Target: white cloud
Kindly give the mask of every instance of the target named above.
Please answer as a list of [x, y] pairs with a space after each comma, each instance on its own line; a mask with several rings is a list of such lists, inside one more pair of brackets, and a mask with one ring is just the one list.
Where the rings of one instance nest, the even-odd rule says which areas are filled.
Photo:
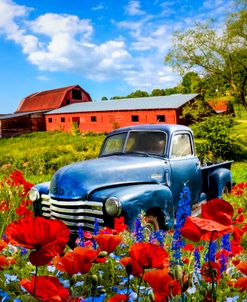
[[64, 33], [72, 36], [81, 35], [85, 39], [90, 38], [93, 32], [93, 28], [91, 24], [90, 25], [90, 20], [86, 19], [81, 20], [77, 16], [73, 15], [63, 14], [61, 15], [48, 13], [39, 17], [33, 21], [28, 23], [29, 27], [33, 32], [45, 35], [52, 38], [58, 34]]
[[92, 10], [96, 10], [95, 11], [99, 10], [103, 10], [105, 7], [103, 3], [100, 3], [96, 6], [92, 7]]
[[127, 14], [132, 16], [141, 15], [145, 14], [146, 13], [142, 10], [141, 9], [140, 2], [135, 0], [131, 0], [125, 8], [125, 10]]
[[47, 81], [50, 79], [48, 77], [40, 75], [41, 76], [37, 76], [37, 79], [41, 81]]
[[30, 9], [24, 6], [21, 6], [16, 4], [10, 0], [1, 0], [0, 5], [0, 34], [4, 35], [9, 40], [11, 40], [20, 45], [23, 46], [23, 53], [27, 53], [37, 48], [38, 40], [35, 36], [26, 34], [26, 30], [24, 25], [19, 26], [15, 20], [22, 17], [26, 17], [30, 11]]

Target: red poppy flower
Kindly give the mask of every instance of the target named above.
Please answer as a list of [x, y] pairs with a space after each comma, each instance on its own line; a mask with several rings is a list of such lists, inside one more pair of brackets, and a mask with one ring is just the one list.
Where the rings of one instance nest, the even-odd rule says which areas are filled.
[[220, 267], [218, 263], [210, 261], [210, 263], [206, 262], [202, 265], [201, 270], [201, 274], [203, 279], [207, 282], [212, 282], [212, 280], [217, 281], [221, 280], [220, 279]]
[[187, 244], [181, 248], [185, 251], [188, 251], [193, 252], [195, 248], [193, 245], [194, 244], [189, 243]]
[[173, 280], [171, 276], [169, 275], [167, 270], [154, 270], [145, 273], [143, 279], [152, 287], [155, 297], [155, 301], [158, 302], [165, 302], [167, 301], [167, 297], [173, 297], [177, 295], [181, 292], [180, 284], [177, 280]]
[[131, 269], [132, 267], [131, 273], [133, 276], [138, 277], [142, 275], [143, 270], [141, 266], [135, 261], [130, 257], [125, 257], [121, 259], [120, 258], [120, 263], [124, 266], [126, 267], [130, 262], [131, 265]]
[[34, 295], [34, 286], [35, 288], [35, 296], [39, 301], [56, 302], [60, 301], [61, 302], [66, 302], [69, 297], [69, 290], [63, 287], [62, 285], [56, 277], [50, 276], [32, 276], [31, 282], [30, 280], [25, 278], [20, 281], [20, 285], [24, 287], [33, 297]]
[[247, 262], [243, 262], [239, 263], [236, 267], [241, 273], [247, 276]]
[[59, 257], [55, 258], [55, 260], [54, 264], [58, 270], [64, 271], [65, 272], [71, 275], [79, 273], [83, 273], [84, 274], [90, 271], [93, 261], [95, 260], [99, 253], [99, 251], [84, 247], [77, 247], [72, 251], [70, 251], [66, 253], [63, 257]]
[[201, 206], [201, 217], [207, 219], [212, 220], [221, 224], [226, 225], [231, 225], [232, 223], [232, 219], [234, 212], [234, 210], [232, 206], [229, 202], [225, 201], [222, 199], [216, 199], [218, 198], [211, 200]]
[[161, 247], [151, 243], [144, 242], [140, 242], [131, 245], [129, 252], [130, 257], [140, 265], [143, 269], [148, 268], [159, 268], [161, 269], [168, 266], [168, 253]]
[[5, 256], [4, 255], [0, 255], [0, 271], [4, 270], [5, 268], [11, 264], [11, 261]]
[[7, 245], [7, 244], [4, 240], [0, 240], [0, 253]]
[[24, 204], [21, 204], [16, 210], [16, 214], [22, 217], [32, 217], [34, 216], [33, 212], [28, 209]]
[[114, 229], [112, 229], [108, 227], [103, 227], [105, 228], [102, 228], [99, 232], [100, 235], [107, 234], [113, 234], [113, 235], [117, 234], [116, 230]]
[[24, 218], [10, 224], [6, 228], [5, 232], [11, 244], [24, 247], [29, 249], [33, 249], [36, 251], [32, 251], [29, 257], [31, 263], [36, 266], [40, 266], [48, 264], [53, 257], [62, 253], [69, 239], [70, 232], [66, 225], [62, 221], [58, 220], [49, 220], [42, 217], [36, 217], [34, 218]]
[[245, 216], [243, 214], [240, 214], [236, 217], [235, 222], [236, 224], [240, 224], [244, 222], [245, 220]]
[[109, 254], [113, 252], [120, 243], [121, 243], [122, 239], [119, 235], [105, 234], [100, 234], [94, 237], [96, 241], [99, 246], [99, 249], [102, 251], [107, 251], [108, 253]]
[[120, 217], [116, 217], [114, 220], [114, 229], [118, 232], [116, 233], [120, 233], [126, 230], [127, 226], [124, 222], [124, 217], [122, 216]]
[[184, 225], [180, 231], [180, 234], [184, 237], [192, 241], [196, 242], [202, 240], [210, 240], [213, 232], [213, 235], [212, 240], [216, 240], [219, 237], [232, 231], [234, 227], [223, 225], [221, 224], [212, 220], [195, 217], [187, 217]]
[[236, 267], [240, 262], [240, 260], [238, 259], [233, 259], [232, 262]]
[[246, 290], [247, 290], [247, 277], [240, 277], [242, 278], [238, 278], [234, 285], [234, 287], [239, 289], [240, 292], [242, 292]]
[[127, 302], [128, 300], [128, 296], [123, 294], [116, 294], [116, 295], [112, 297], [107, 301], [110, 302]]

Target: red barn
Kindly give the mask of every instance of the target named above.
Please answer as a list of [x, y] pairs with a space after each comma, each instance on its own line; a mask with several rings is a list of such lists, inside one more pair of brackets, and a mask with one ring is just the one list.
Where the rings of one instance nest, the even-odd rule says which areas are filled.
[[73, 85], [75, 86], [71, 86], [40, 92], [34, 93], [24, 98], [20, 103], [15, 113], [24, 112], [42, 111], [46, 110], [47, 111], [59, 108], [70, 104], [82, 102], [87, 102], [92, 101], [90, 95], [78, 85]]
[[68, 132], [72, 130], [73, 124], [77, 126], [81, 132], [108, 132], [116, 128], [131, 125], [147, 123], [163, 123], [174, 124], [183, 123], [183, 121], [180, 117], [183, 107], [189, 102], [193, 102], [198, 95], [198, 94], [178, 94], [174, 95], [140, 98], [122, 99], [118, 100], [78, 103], [71, 104], [67, 106], [50, 111], [45, 114], [46, 118], [46, 128], [48, 131], [63, 130]]
[[32, 132], [37, 131], [46, 131], [45, 118], [44, 113], [48, 111], [66, 106], [66, 105], [92, 101], [90, 95], [78, 85], [73, 85], [75, 86], [71, 86], [40, 92], [34, 93], [24, 98], [20, 103], [15, 113], [6, 115], [0, 115], [0, 138], [6, 137], [10, 137]]

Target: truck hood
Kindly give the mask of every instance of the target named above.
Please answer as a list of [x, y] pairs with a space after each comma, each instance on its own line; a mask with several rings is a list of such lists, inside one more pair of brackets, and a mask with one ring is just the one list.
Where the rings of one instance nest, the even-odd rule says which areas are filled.
[[119, 156], [115, 156], [105, 157], [84, 161], [66, 166], [58, 170], [54, 175], [51, 182], [50, 191], [50, 195], [55, 198], [70, 199], [86, 199], [88, 195], [91, 192], [97, 189], [116, 185], [138, 183], [160, 183], [164, 181], [164, 160], [162, 159], [138, 156], [128, 156], [123, 155]]

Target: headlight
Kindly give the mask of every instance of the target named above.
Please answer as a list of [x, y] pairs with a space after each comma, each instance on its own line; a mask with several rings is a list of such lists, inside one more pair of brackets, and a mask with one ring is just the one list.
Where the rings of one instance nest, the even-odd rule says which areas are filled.
[[35, 201], [39, 199], [40, 198], [40, 194], [38, 190], [37, 189], [33, 187], [29, 192], [29, 196], [30, 200], [34, 202]]
[[105, 209], [108, 215], [113, 216], [118, 216], [120, 215], [122, 211], [122, 207], [119, 199], [115, 197], [111, 197], [107, 199], [105, 205]]

